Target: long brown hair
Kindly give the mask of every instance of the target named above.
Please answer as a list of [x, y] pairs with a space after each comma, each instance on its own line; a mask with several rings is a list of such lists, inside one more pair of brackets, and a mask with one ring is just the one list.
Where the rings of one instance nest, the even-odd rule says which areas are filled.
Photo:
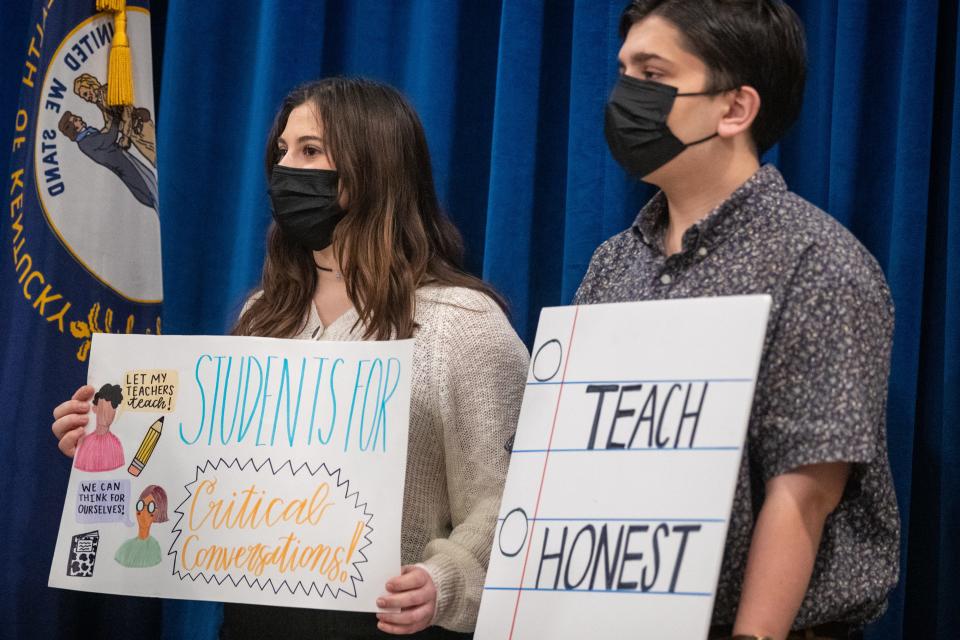
[[[463, 245], [459, 232], [441, 210], [434, 186], [426, 137], [418, 116], [401, 94], [390, 86], [364, 79], [336, 77], [308, 83], [294, 89], [284, 100], [267, 140], [266, 169], [268, 180], [279, 159], [277, 143], [293, 108], [310, 103], [316, 110], [323, 126], [325, 149], [337, 167], [341, 191], [348, 195], [347, 213], [333, 233], [334, 252], [339, 258], [347, 294], [356, 309], [367, 339], [410, 338], [414, 332], [415, 290], [430, 283], [465, 287], [483, 292], [505, 309], [503, 299], [487, 284], [462, 269]], [[233, 327], [232, 334], [293, 338], [301, 329], [318, 280], [312, 251], [287, 239], [274, 222], [269, 229], [261, 285], [262, 292]]]

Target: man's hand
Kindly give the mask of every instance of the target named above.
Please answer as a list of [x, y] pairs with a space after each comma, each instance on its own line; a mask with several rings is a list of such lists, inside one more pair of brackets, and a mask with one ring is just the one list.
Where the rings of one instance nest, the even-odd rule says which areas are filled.
[[805, 595], [814, 566], [826, 518], [840, 503], [850, 471], [850, 463], [837, 462], [803, 466], [769, 480], [766, 484], [766, 497], [755, 527], [750, 548], [741, 597], [733, 634], [768, 636], [779, 639], [787, 636]]

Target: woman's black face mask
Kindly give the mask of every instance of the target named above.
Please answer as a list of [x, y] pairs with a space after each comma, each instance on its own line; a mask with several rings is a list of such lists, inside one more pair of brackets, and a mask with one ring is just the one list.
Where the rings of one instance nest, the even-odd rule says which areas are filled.
[[336, 171], [329, 170], [289, 168], [277, 165], [273, 169], [270, 179], [269, 191], [274, 219], [283, 233], [293, 241], [311, 250], [321, 250], [331, 245], [334, 228], [347, 213], [339, 206], [339, 177]]

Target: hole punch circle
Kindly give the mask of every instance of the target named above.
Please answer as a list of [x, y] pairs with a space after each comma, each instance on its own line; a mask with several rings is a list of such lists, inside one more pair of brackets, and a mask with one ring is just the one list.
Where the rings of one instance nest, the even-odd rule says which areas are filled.
[[498, 540], [499, 549], [502, 554], [507, 557], [513, 557], [517, 556], [524, 546], [526, 541], [529, 529], [528, 517], [522, 508], [518, 507], [512, 510], [505, 516], [501, 525]]
[[560, 341], [556, 339], [551, 339], [541, 345], [535, 354], [533, 359], [532, 374], [535, 379], [540, 382], [545, 382], [553, 379], [559, 372], [563, 357], [563, 350]]

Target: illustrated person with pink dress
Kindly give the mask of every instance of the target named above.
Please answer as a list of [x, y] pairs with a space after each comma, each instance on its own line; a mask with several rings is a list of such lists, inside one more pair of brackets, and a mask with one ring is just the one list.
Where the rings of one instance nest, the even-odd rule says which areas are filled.
[[122, 446], [118, 438], [109, 430], [123, 397], [119, 385], [104, 384], [95, 395], [93, 401], [96, 418], [96, 428], [94, 432], [85, 435], [80, 439], [74, 465], [78, 469], [92, 472], [111, 471], [124, 465], [124, 456]]

